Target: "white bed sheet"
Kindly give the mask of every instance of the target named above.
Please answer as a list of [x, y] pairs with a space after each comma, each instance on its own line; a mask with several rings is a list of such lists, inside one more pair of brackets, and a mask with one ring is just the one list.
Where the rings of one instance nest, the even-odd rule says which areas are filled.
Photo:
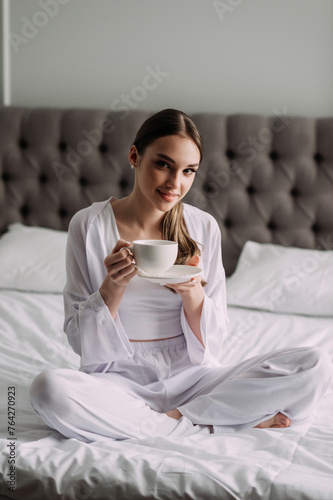
[[[18, 498], [26, 500], [137, 499], [238, 499], [333, 500], [333, 387], [309, 420], [301, 425], [284, 429], [248, 429], [235, 434], [168, 438], [150, 438], [118, 442], [108, 441], [86, 444], [73, 439], [66, 439], [56, 432], [51, 430], [35, 415], [30, 406], [28, 390], [34, 376], [47, 367], [62, 367], [79, 368], [79, 359], [72, 351], [62, 330], [63, 316], [62, 296], [58, 294], [30, 293], [0, 290], [0, 387], [1, 393], [0, 412], [1, 418], [0, 465], [1, 483], [0, 498]], [[229, 307], [230, 335], [225, 347], [225, 362], [232, 364], [254, 355], [289, 346], [319, 345], [327, 350], [333, 358], [333, 319], [323, 317], [308, 317], [257, 311], [243, 308]], [[7, 393], [9, 385], [15, 387], [16, 397], [15, 448], [15, 492], [8, 491], [7, 484], [9, 443], [12, 439], [7, 432]]]

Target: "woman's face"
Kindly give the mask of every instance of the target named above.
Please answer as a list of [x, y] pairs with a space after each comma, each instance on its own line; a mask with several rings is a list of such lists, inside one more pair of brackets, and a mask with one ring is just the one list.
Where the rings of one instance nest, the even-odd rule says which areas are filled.
[[130, 161], [136, 168], [136, 178], [135, 187], [136, 193], [150, 203], [156, 208], [164, 212], [168, 211], [180, 200], [186, 195], [192, 185], [200, 160], [200, 152], [193, 140], [188, 137], [180, 135], [172, 135], [157, 139], [147, 147], [142, 155], [138, 155], [135, 146], [132, 146], [130, 153]]

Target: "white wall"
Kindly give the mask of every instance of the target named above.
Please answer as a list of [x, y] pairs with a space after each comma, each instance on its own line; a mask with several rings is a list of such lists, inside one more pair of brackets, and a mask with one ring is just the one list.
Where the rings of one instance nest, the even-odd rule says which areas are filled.
[[292, 114], [315, 116], [333, 116], [333, 0], [27, 0], [8, 0], [10, 5], [9, 38], [10, 58], [10, 104], [29, 106], [92, 107], [100, 108], [157, 110], [167, 106], [180, 108], [187, 112], [208, 111], [227, 113], [237, 112], [271, 114], [276, 109]]

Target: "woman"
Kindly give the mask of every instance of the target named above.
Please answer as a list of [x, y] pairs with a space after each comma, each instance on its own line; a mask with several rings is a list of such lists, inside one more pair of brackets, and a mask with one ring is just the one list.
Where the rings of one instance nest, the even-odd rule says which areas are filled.
[[[225, 289], [225, 274], [222, 266], [220, 231], [213, 216], [180, 201], [191, 187], [202, 158], [202, 141], [196, 126], [188, 116], [177, 110], [167, 109], [152, 116], [142, 125], [129, 152], [129, 163], [135, 170], [135, 185], [129, 196], [94, 204], [74, 215], [69, 228], [67, 251], [67, 283], [64, 291], [65, 313], [64, 329], [75, 352], [81, 356], [81, 371], [64, 369], [48, 370], [35, 378], [31, 390], [31, 399], [34, 409], [48, 425], [66, 436], [89, 442], [108, 438], [121, 439], [157, 436], [231, 432], [248, 427], [286, 427], [307, 417], [326, 391], [332, 377], [332, 366], [328, 355], [320, 349], [305, 348], [282, 350], [247, 360], [234, 367], [223, 366], [223, 347], [228, 325]], [[129, 246], [135, 239], [167, 239], [177, 241], [179, 248], [177, 263], [201, 267], [203, 275], [181, 283], [164, 286], [147, 281], [138, 275]]]

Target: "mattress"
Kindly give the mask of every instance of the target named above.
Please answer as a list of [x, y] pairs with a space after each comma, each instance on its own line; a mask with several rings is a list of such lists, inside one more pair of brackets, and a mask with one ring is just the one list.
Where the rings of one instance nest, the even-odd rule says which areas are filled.
[[[309, 419], [287, 429], [246, 429], [233, 434], [205, 435], [172, 438], [166, 437], [121, 441], [106, 440], [87, 444], [74, 439], [67, 439], [45, 425], [30, 407], [29, 387], [36, 374], [46, 368], [68, 367], [76, 371], [79, 367], [79, 358], [71, 349], [63, 332], [63, 298], [55, 283], [59, 276], [63, 255], [54, 269], [43, 263], [38, 246], [38, 239], [34, 236], [37, 263], [33, 264], [33, 255], [29, 261], [35, 270], [35, 281], [28, 286], [29, 278], [23, 283], [22, 274], [32, 271], [22, 267], [18, 276], [5, 276], [4, 257], [10, 259], [10, 253], [0, 255], [3, 276], [0, 291], [0, 438], [0, 498], [11, 498], [28, 500], [111, 499], [241, 499], [328, 500], [333, 498], [333, 385]], [[286, 347], [319, 346], [326, 350], [333, 359], [333, 314], [327, 314], [324, 297], [319, 308], [310, 310], [314, 300], [303, 310], [304, 304], [292, 305], [306, 288], [312, 297], [326, 286], [327, 276], [320, 265], [300, 282], [300, 288], [284, 301], [276, 298], [280, 285], [274, 284], [275, 296], [269, 289], [273, 277], [258, 266], [258, 278], [255, 283], [246, 273], [253, 271], [253, 265], [248, 263], [228, 280], [230, 329], [226, 342], [224, 364], [233, 364], [255, 355]], [[249, 290], [251, 286], [264, 290], [270, 301], [264, 304]], [[51, 278], [52, 285], [38, 283], [40, 270]], [[314, 289], [313, 279], [322, 282], [321, 289]], [[326, 270], [328, 260], [321, 259]], [[57, 258], [51, 258], [53, 266]], [[332, 307], [328, 296], [328, 307]], [[292, 306], [297, 312], [289, 311]]]

